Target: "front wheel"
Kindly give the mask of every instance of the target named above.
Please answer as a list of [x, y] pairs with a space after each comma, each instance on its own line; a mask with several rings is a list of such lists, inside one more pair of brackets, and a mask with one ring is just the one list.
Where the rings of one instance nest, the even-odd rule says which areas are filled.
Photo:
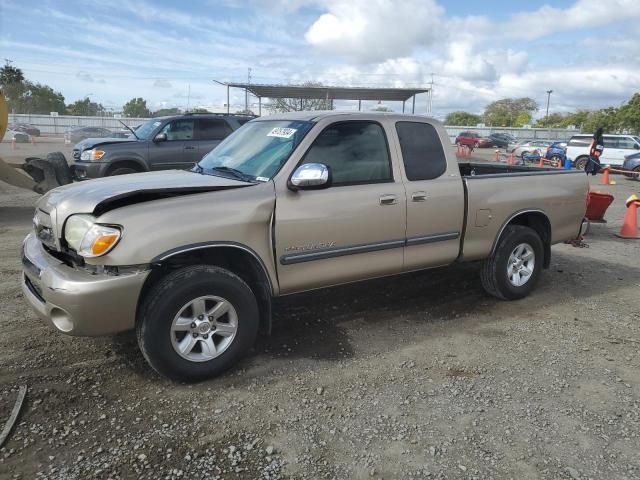
[[538, 280], [543, 265], [544, 245], [537, 232], [529, 227], [518, 225], [509, 225], [504, 230], [493, 254], [482, 262], [481, 271], [481, 279], [484, 289], [491, 295], [504, 300], [513, 300], [523, 298], [531, 292]]
[[639, 166], [637, 167], [636, 167], [631, 171], [635, 173], [636, 174], [625, 173], [624, 175], [627, 179], [634, 180], [640, 180], [640, 166]]
[[579, 157], [575, 162], [575, 168], [579, 170], [584, 170], [588, 160], [588, 157]]
[[240, 278], [228, 270], [212, 266], [201, 265], [182, 268], [169, 274], [157, 283], [147, 295], [141, 306], [136, 324], [136, 330], [139, 347], [149, 364], [160, 374], [179, 381], [199, 381], [216, 376], [233, 366], [253, 344], [257, 336], [259, 321], [257, 301], [249, 286]]

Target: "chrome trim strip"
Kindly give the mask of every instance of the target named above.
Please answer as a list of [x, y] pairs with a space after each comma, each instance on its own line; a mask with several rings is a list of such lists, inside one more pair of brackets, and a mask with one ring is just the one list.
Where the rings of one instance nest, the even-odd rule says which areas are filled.
[[394, 240], [382, 242], [354, 245], [345, 247], [340, 247], [318, 250], [299, 254], [285, 255], [280, 258], [281, 265], [287, 265], [323, 259], [326, 259], [355, 254], [371, 252], [401, 247], [405, 246], [405, 240]]
[[338, 247], [323, 249], [302, 253], [282, 256], [280, 259], [280, 265], [288, 265], [317, 260], [334, 258], [348, 255], [372, 252], [408, 246], [412, 246], [443, 241], [451, 240], [459, 238], [460, 232], [449, 232], [445, 233], [413, 237], [402, 240], [395, 240], [380, 242], [355, 245], [344, 247]]
[[452, 240], [459, 238], [461, 232], [449, 232], [447, 233], [437, 234], [425, 236], [420, 236], [407, 238], [406, 243], [407, 246], [411, 246], [431, 243], [443, 241]]

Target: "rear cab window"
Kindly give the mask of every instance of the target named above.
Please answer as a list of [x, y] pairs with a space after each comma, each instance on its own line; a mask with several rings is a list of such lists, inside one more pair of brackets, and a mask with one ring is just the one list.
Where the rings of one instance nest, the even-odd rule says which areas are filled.
[[436, 130], [430, 123], [401, 121], [396, 123], [396, 129], [400, 144], [406, 176], [409, 181], [430, 180], [440, 177], [446, 170], [447, 166], [445, 154], [442, 144]]
[[198, 140], [222, 140], [228, 136], [232, 131], [231, 127], [228, 124], [223, 118], [200, 118], [198, 121]]

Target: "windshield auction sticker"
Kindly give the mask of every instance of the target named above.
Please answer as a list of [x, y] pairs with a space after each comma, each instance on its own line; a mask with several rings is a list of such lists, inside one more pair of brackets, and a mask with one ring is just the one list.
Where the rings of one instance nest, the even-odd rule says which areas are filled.
[[271, 130], [267, 135], [269, 137], [287, 138], [287, 139], [292, 137], [293, 135], [297, 130], [298, 129], [280, 127], [276, 127]]

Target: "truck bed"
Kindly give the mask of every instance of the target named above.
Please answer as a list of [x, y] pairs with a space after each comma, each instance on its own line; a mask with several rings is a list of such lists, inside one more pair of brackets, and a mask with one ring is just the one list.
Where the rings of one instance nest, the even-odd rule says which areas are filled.
[[562, 242], [574, 238], [578, 235], [586, 207], [588, 184], [586, 173], [578, 170], [516, 166], [486, 163], [469, 163], [459, 163], [460, 172], [462, 177], [467, 208], [465, 231], [461, 257], [465, 260], [477, 260], [487, 256], [505, 224], [519, 214], [537, 212], [548, 219], [551, 226], [550, 244]]

